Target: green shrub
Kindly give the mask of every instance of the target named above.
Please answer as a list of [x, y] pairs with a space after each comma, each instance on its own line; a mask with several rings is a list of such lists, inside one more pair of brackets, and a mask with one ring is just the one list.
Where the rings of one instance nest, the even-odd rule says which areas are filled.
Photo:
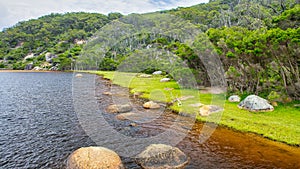
[[102, 58], [104, 59], [100, 62], [99, 66], [99, 70], [111, 71], [116, 70], [116, 69], [118, 65], [118, 63], [112, 59], [110, 58]]

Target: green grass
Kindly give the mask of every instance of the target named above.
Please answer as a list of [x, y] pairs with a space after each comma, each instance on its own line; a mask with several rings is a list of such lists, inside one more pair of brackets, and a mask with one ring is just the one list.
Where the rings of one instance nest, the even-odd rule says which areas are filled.
[[[181, 105], [174, 103], [170, 108], [176, 112], [192, 113], [196, 113], [197, 120], [205, 122], [212, 122], [244, 132], [250, 132], [258, 134], [264, 137], [291, 145], [298, 146], [300, 145], [300, 108], [293, 107], [293, 103], [285, 105], [281, 104], [272, 112], [251, 112], [237, 108], [237, 103], [231, 103], [225, 100], [225, 95], [223, 94], [216, 95], [200, 93], [198, 90], [192, 89], [180, 89], [179, 85], [174, 81], [163, 83], [159, 80], [164, 77], [160, 75], [153, 76], [152, 78], [141, 78], [137, 76], [140, 74], [114, 72], [100, 71], [86, 71], [86, 72], [100, 75], [108, 79], [112, 80], [112, 83], [125, 87], [130, 88], [132, 93], [137, 92], [141, 92], [144, 94], [140, 97], [162, 102], [170, 102], [176, 98], [183, 96], [194, 96], [194, 98], [183, 101]], [[214, 114], [208, 117], [203, 117], [198, 114], [199, 108], [191, 107], [190, 104], [199, 103], [208, 104], [213, 104], [225, 107], [223, 112]], [[173, 88], [173, 90], [164, 90], [167, 88]]]

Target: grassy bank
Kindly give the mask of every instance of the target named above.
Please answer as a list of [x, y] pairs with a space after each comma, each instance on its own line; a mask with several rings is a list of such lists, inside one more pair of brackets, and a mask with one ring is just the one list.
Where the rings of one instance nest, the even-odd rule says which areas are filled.
[[181, 105], [175, 102], [170, 108], [177, 112], [192, 113], [198, 113], [199, 108], [190, 105], [200, 102], [204, 104], [218, 104], [225, 107], [223, 113], [217, 113], [207, 117], [203, 117], [199, 115], [196, 116], [197, 120], [207, 122], [213, 122], [244, 132], [252, 132], [273, 140], [286, 143], [290, 145], [299, 146], [300, 144], [300, 109], [292, 106], [296, 103], [285, 104], [287, 105], [278, 104], [280, 105], [272, 112], [251, 112], [237, 108], [237, 103], [231, 103], [227, 101], [224, 101], [225, 95], [220, 94], [216, 95], [202, 93], [198, 90], [186, 89], [181, 89], [175, 81], [166, 82], [161, 84], [160, 79], [164, 76], [158, 75], [148, 78], [140, 78], [137, 74], [129, 73], [120, 73], [100, 71], [87, 71], [90, 73], [101, 75], [108, 79], [112, 80], [113, 83], [121, 86], [130, 88], [132, 93], [139, 92], [143, 93], [142, 97], [148, 99], [164, 102], [170, 102], [176, 98], [179, 98], [185, 96], [193, 96], [193, 98], [181, 101]]

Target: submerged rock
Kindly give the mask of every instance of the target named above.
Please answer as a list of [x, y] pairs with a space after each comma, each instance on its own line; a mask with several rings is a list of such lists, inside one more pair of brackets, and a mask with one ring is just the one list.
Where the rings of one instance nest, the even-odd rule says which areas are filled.
[[274, 109], [275, 108], [271, 105], [269, 103], [267, 100], [255, 95], [251, 95], [247, 97], [238, 105], [239, 108], [244, 109], [251, 111], [273, 111]]
[[215, 105], [205, 105], [201, 107], [199, 111], [199, 114], [202, 116], [208, 116], [214, 113], [216, 113], [224, 110], [223, 109], [223, 108], [220, 107]]
[[184, 166], [188, 164], [188, 157], [179, 149], [178, 148], [167, 145], [161, 144], [151, 144], [150, 146], [146, 147], [146, 149], [136, 157], [136, 162], [140, 165], [145, 169], [163, 169], [167, 168], [171, 169], [172, 168], [181, 169], [179, 168], [184, 168]]
[[143, 116], [136, 113], [130, 112], [126, 113], [122, 113], [115, 116], [116, 119], [124, 121], [125, 120], [133, 120], [142, 118]]
[[132, 110], [132, 106], [128, 104], [123, 105], [119, 105], [113, 104], [115, 105], [111, 105], [106, 108], [106, 111], [109, 113], [123, 113], [128, 112]]
[[159, 104], [152, 101], [150, 101], [145, 103], [144, 102], [143, 107], [146, 109], [159, 109], [160, 107], [160, 105]]
[[241, 100], [241, 98], [237, 95], [233, 95], [229, 97], [228, 100], [230, 102], [240, 102]]
[[103, 95], [112, 96], [112, 93], [110, 92], [103, 92]]
[[77, 150], [72, 153], [68, 158], [67, 165], [67, 169], [104, 169], [102, 168], [109, 169], [124, 169], [124, 167], [118, 154], [111, 150], [103, 147], [85, 147]]
[[170, 80], [170, 78], [164, 78], [159, 81], [161, 82], [169, 82]]

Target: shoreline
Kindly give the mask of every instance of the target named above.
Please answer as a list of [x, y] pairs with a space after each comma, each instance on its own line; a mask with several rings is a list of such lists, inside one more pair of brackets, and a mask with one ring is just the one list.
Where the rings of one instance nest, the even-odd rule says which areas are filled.
[[[253, 133], [243, 132], [221, 125], [219, 125], [214, 133], [208, 138], [213, 142], [219, 142], [218, 146], [222, 147], [227, 146], [235, 148], [235, 152], [241, 152], [241, 157], [244, 157], [248, 155], [247, 151], [243, 154], [243, 147], [247, 147], [254, 150], [262, 150], [263, 156], [269, 154], [269, 153], [280, 158], [285, 155], [281, 154], [280, 150], [286, 150], [286, 152], [293, 153], [295, 157], [300, 154], [299, 148], [265, 138]], [[106, 107], [113, 102], [107, 100], [111, 99], [111, 96], [103, 94], [105, 92], [110, 91], [112, 85], [114, 86], [114, 90], [112, 90], [112, 96], [119, 97], [124, 97], [124, 95], [122, 93], [127, 91], [127, 88], [118, 85], [114, 85], [111, 83], [112, 81], [99, 75], [94, 78], [97, 84], [96, 90], [96, 98], [102, 101], [98, 103], [102, 105], [98, 107], [101, 111], [105, 111]], [[195, 135], [200, 136], [201, 131], [206, 123], [196, 120], [192, 128], [188, 132], [185, 138], [179, 143], [175, 146], [186, 152], [191, 159], [192, 163], [190, 163], [193, 169], [194, 168], [200, 165], [195, 162], [199, 160], [199, 155], [192, 155], [196, 152], [200, 152], [203, 148], [189, 149], [186, 147], [194, 147], [186, 145], [197, 145], [200, 143], [192, 139]], [[181, 115], [168, 108], [167, 106], [163, 114], [154, 121], [152, 121], [149, 127], [149, 123], [145, 124], [137, 122], [137, 126], [144, 128], [146, 129], [142, 131], [145, 131], [150, 128], [153, 129], [154, 126], [161, 126], [167, 127], [166, 125], [168, 120], [175, 122], [170, 119], [179, 119]], [[126, 97], [129, 97], [132, 105], [135, 109], [140, 108], [146, 111], [148, 110], [142, 108], [142, 104], [150, 100], [138, 97], [134, 97], [132, 94], [126, 93]], [[117, 121], [124, 125], [129, 124], [124, 121], [116, 118], [119, 114], [108, 115], [108, 117]], [[268, 157], [263, 158], [273, 162], [277, 163], [275, 157], [273, 160]], [[140, 118], [147, 118], [147, 114], [152, 112], [150, 111]], [[211, 145], [210, 141], [201, 143], [207, 145]], [[228, 139], [224, 140], [223, 139], [225, 135]], [[257, 152], [254, 151], [249, 154], [254, 154]], [[103, 113], [104, 116], [110, 113]], [[166, 117], [169, 117], [167, 121]], [[183, 116], [182, 118], [187, 118]]]
[[[237, 114], [245, 114], [253, 116], [257, 116], [264, 115], [263, 113], [258, 113], [250, 114], [252, 113], [244, 110], [235, 109], [237, 110], [232, 110], [233, 103], [227, 103], [226, 101], [225, 107], [223, 108], [228, 109], [224, 111], [222, 116], [227, 116], [223, 118], [222, 119], [222, 120], [218, 122], [211, 121], [201, 116], [196, 118], [196, 121], [202, 123], [213, 123], [225, 128], [232, 130], [236, 132], [251, 134], [253, 134], [262, 138], [279, 143], [287, 145], [293, 147], [299, 148], [300, 146], [299, 142], [295, 141], [295, 137], [290, 140], [285, 140], [281, 138], [283, 137], [274, 136], [270, 135], [269, 131], [269, 127], [261, 130], [257, 130], [254, 128], [260, 128], [262, 124], [263, 125], [269, 125], [263, 121], [259, 124], [257, 126], [255, 119], [250, 119], [247, 121], [240, 120], [238, 119], [242, 117], [235, 118], [234, 121], [231, 121], [233, 117], [236, 114], [231, 112], [237, 111], [236, 115]], [[85, 73], [94, 74], [102, 77], [106, 79], [111, 80], [111, 77], [109, 77], [109, 74], [104, 74], [108, 72], [94, 71], [96, 72], [88, 71], [78, 71], [78, 73]], [[277, 113], [282, 111], [282, 108], [285, 108], [285, 106], [281, 106], [280, 110], [274, 111], [272, 115], [267, 115], [267, 117], [271, 117], [278, 120], [278, 116], [277, 118], [276, 115]], [[168, 105], [168, 109], [170, 109], [173, 113], [178, 114], [180, 114], [174, 106], [172, 108], [172, 105]], [[114, 84], [123, 87], [122, 85], [113, 83], [114, 82], [110, 81], [111, 84]], [[147, 99], [149, 100], [150, 99], [144, 96], [143, 99]], [[282, 134], [285, 133], [286, 135], [293, 134], [291, 133], [286, 134], [284, 131]], [[184, 112], [184, 114], [189, 114], [188, 112]], [[246, 123], [242, 125], [238, 123]], [[128, 87], [126, 88], [133, 89], [129, 87]], [[270, 128], [275, 128], [274, 126]], [[258, 117], [261, 118], [265, 118], [263, 117]], [[229, 119], [230, 121], [228, 124]], [[268, 112], [271, 113], [273, 112]], [[226, 115], [223, 114], [225, 113]], [[248, 128], [253, 128], [251, 129]]]

